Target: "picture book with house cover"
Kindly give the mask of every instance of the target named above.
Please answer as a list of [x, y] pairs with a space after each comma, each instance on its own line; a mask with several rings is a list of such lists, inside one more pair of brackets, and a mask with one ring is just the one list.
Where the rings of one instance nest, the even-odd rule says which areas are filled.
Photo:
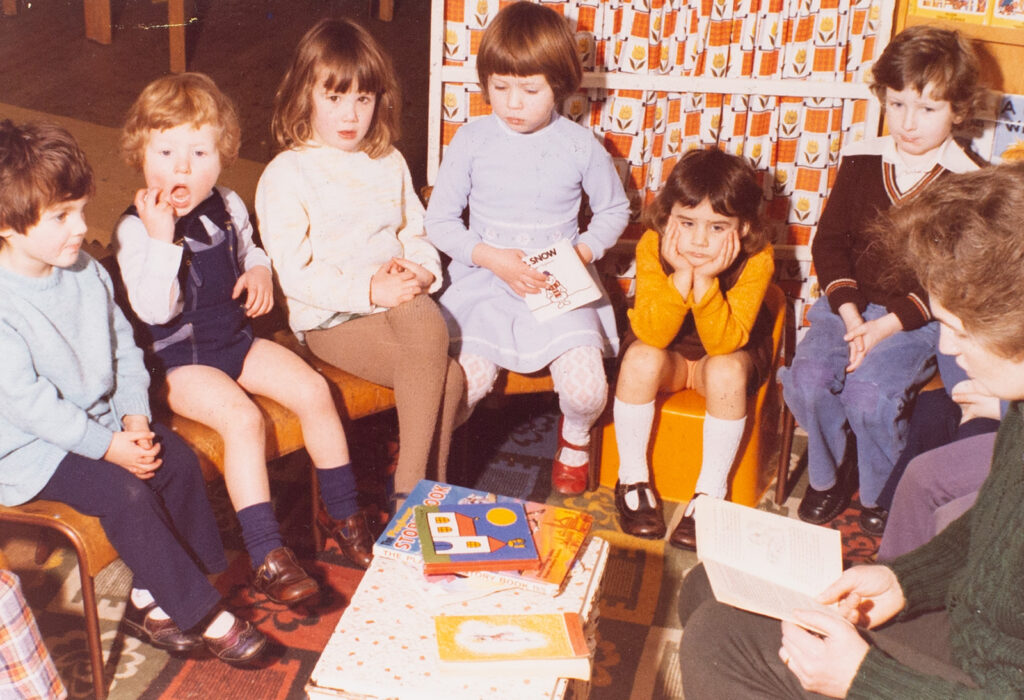
[[464, 575], [484, 578], [499, 586], [521, 588], [551, 595], [557, 594], [586, 542], [593, 522], [592, 515], [574, 509], [517, 499], [480, 490], [429, 480], [421, 480], [406, 499], [404, 507], [396, 513], [374, 545], [375, 556], [404, 560], [421, 567], [422, 560], [414, 515], [416, 505], [434, 505], [464, 503], [523, 503], [540, 557], [540, 565], [536, 569], [514, 572], [472, 571]]
[[451, 673], [531, 676], [551, 674], [564, 678], [590, 679], [591, 671], [590, 655], [580, 617], [577, 613], [554, 613], [450, 616], [444, 615], [434, 617], [440, 671]]
[[491, 503], [487, 504], [421, 505], [415, 507], [415, 522], [420, 544], [424, 572], [428, 574], [454, 573], [476, 570], [504, 571], [537, 568], [540, 562], [524, 507], [517, 503]]

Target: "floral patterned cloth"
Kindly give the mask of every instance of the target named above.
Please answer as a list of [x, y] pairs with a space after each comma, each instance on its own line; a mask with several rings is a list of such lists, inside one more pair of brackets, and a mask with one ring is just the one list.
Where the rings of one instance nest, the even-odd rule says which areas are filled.
[[[633, 210], [633, 221], [624, 238], [638, 238], [643, 231], [637, 218], [643, 205], [652, 199], [683, 150], [714, 146], [748, 157], [762, 175], [776, 247], [796, 247], [795, 254], [780, 262], [780, 274], [789, 296], [810, 299], [817, 295], [807, 250], [835, 174], [842, 140], [864, 138], [868, 104], [865, 99], [592, 88], [569, 97], [562, 113], [593, 130], [607, 147], [624, 179]], [[684, 76], [693, 78], [784, 79], [837, 83], [864, 83], [876, 50], [882, 0], [531, 0], [559, 10], [573, 25], [585, 70], [619, 74]], [[444, 2], [444, 65], [472, 67], [482, 31], [500, 9], [512, 0], [435, 0]], [[462, 123], [490, 111], [476, 83], [444, 82], [441, 133], [442, 150]]]

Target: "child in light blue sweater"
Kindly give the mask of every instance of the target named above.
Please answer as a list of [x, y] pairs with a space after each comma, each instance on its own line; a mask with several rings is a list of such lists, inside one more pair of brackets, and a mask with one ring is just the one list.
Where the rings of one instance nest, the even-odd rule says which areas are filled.
[[203, 646], [225, 662], [243, 664], [259, 656], [267, 641], [259, 631], [222, 607], [221, 596], [204, 575], [226, 568], [224, 553], [196, 456], [167, 427], [149, 424], [148, 375], [128, 322], [114, 302], [111, 278], [98, 263], [80, 250], [87, 230], [82, 212], [93, 187], [91, 168], [70, 134], [55, 126], [0, 121], [0, 358], [0, 504], [12, 506], [36, 499], [59, 501], [100, 519], [106, 535], [135, 576], [124, 619], [126, 631], [157, 647], [180, 654]]

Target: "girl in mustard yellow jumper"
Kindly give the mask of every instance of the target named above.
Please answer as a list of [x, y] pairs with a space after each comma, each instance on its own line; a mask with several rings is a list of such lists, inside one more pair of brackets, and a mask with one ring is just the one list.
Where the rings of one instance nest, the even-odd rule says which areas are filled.
[[715, 149], [690, 151], [675, 165], [659, 194], [646, 213], [648, 228], [637, 245], [637, 290], [634, 308], [629, 312], [632, 336], [622, 359], [613, 407], [620, 463], [615, 502], [623, 532], [641, 537], [662, 538], [666, 531], [660, 498], [650, 482], [647, 453], [658, 393], [694, 388], [707, 400], [703, 437], [704, 452], [694, 497], [669, 542], [683, 549], [695, 549], [693, 503], [700, 494], [722, 499], [727, 493], [727, 479], [745, 429], [747, 397], [768, 375], [771, 355], [771, 320], [762, 303], [774, 270], [773, 252], [760, 216], [762, 192], [751, 166], [743, 159]]

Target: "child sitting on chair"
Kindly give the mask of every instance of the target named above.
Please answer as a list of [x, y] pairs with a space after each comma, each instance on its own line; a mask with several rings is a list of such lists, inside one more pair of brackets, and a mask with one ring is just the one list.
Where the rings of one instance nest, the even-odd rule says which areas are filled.
[[774, 270], [773, 251], [761, 220], [762, 191], [752, 167], [739, 157], [714, 149], [689, 151], [676, 164], [647, 213], [649, 228], [637, 245], [637, 290], [634, 308], [628, 312], [634, 339], [625, 351], [616, 387], [614, 418], [620, 464], [615, 500], [622, 531], [639, 537], [660, 538], [666, 533], [661, 501], [650, 481], [647, 454], [657, 394], [692, 388], [706, 398], [702, 464], [693, 499], [670, 537], [670, 544], [685, 549], [696, 549], [693, 507], [697, 496], [726, 497], [727, 479], [744, 434], [748, 394], [768, 377], [772, 352], [771, 321], [762, 304]]
[[[877, 499], [905, 444], [908, 403], [934, 373], [938, 328], [931, 318], [924, 289], [908, 274], [895, 285], [891, 281], [901, 271], [881, 254], [867, 228], [879, 213], [914, 197], [939, 177], [979, 169], [979, 160], [952, 139], [953, 127], [969, 119], [981, 92], [977, 84], [978, 62], [968, 42], [956, 32], [922, 25], [908, 28], [893, 39], [873, 67], [873, 91], [882, 102], [890, 135], [845, 146], [842, 162], [812, 245], [813, 261], [824, 296], [809, 310], [810, 327], [797, 349], [791, 366], [779, 372], [787, 405], [808, 435], [808, 472], [810, 484], [798, 508], [799, 518], [820, 525], [838, 516], [850, 502], [854, 484], [843, 465], [855, 464], [859, 475], [861, 520], [869, 530], [882, 530], [885, 514]], [[856, 455], [846, 453], [851, 432], [856, 438]]]
[[[562, 414], [551, 476], [553, 491], [574, 496], [585, 491], [589, 469], [590, 430], [606, 404], [608, 389], [603, 356], [617, 354], [619, 341], [613, 310], [607, 296], [543, 322], [535, 319], [523, 296], [546, 289], [546, 277], [523, 261], [524, 253], [532, 253], [566, 239], [586, 265], [598, 259], [618, 240], [628, 220], [628, 201], [610, 155], [590, 131], [559, 115], [558, 106], [580, 86], [582, 71], [574, 37], [564, 17], [548, 6], [524, 2], [506, 5], [483, 33], [477, 58], [478, 82], [494, 112], [460, 127], [445, 154], [427, 210], [426, 226], [429, 239], [451, 258], [451, 283], [439, 300], [448, 320], [454, 350], [465, 372], [469, 411], [491, 390], [501, 368], [528, 374], [549, 367]], [[585, 194], [593, 215], [586, 230], [579, 231], [578, 214]], [[466, 207], [469, 211], [468, 228], [462, 217]]]
[[29, 124], [20, 126], [0, 121], [0, 357], [0, 503], [11, 506], [37, 499], [58, 501], [99, 519], [110, 542], [132, 572], [133, 582], [123, 622], [128, 632], [158, 648], [178, 653], [204, 646], [229, 664], [253, 661], [267, 642], [261, 632], [222, 608], [221, 596], [204, 575], [223, 570], [227, 563], [197, 458], [170, 429], [152, 423], [148, 397], [149, 377], [131, 327], [115, 303], [112, 281], [102, 266], [81, 251], [86, 229], [83, 211], [93, 187], [92, 171], [71, 135], [57, 126]]
[[284, 544], [271, 503], [267, 472], [264, 418], [248, 393], [266, 395], [299, 416], [306, 448], [315, 468], [327, 516], [343, 526], [345, 537], [338, 538], [345, 556], [365, 569], [371, 558], [372, 540], [364, 514], [360, 509], [345, 436], [327, 381], [293, 352], [269, 340], [254, 337], [251, 319], [268, 313], [273, 305], [273, 287], [269, 259], [253, 242], [253, 230], [244, 204], [236, 193], [216, 185], [222, 169], [237, 157], [240, 135], [234, 107], [206, 75], [185, 72], [158, 79], [145, 88], [129, 112], [121, 139], [127, 163], [143, 171], [146, 187], [136, 193], [134, 204], [116, 225], [117, 258], [132, 310], [145, 326], [147, 359], [153, 372], [166, 377], [167, 402], [174, 412], [213, 428], [224, 439], [224, 476], [254, 571], [254, 587], [275, 602], [292, 605], [317, 594], [319, 587]]

